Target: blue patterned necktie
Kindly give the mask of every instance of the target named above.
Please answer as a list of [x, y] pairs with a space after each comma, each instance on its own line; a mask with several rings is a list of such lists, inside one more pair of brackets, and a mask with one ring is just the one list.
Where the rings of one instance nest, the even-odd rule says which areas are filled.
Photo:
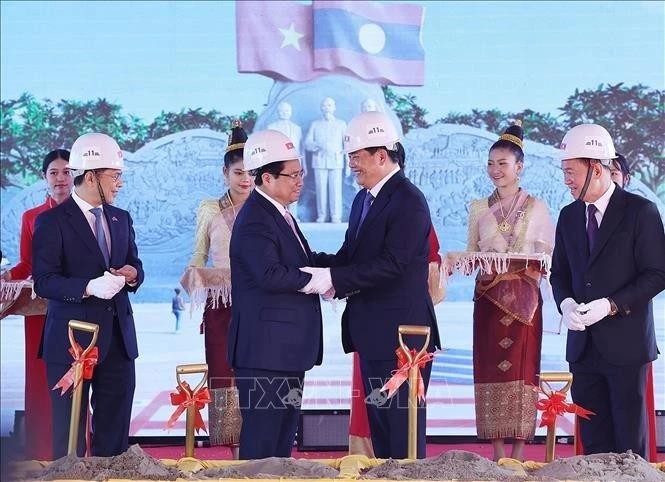
[[102, 209], [98, 207], [90, 209], [90, 211], [95, 217], [95, 231], [97, 242], [103, 255], [107, 268], [110, 264], [110, 259], [106, 237], [103, 227], [102, 216]]
[[373, 201], [374, 197], [368, 189], [364, 200], [360, 219], [356, 233], [356, 239], [363, 223], [367, 215]]
[[595, 244], [595, 242], [599, 228], [598, 222], [595, 214], [598, 210], [594, 204], [589, 204], [587, 207], [587, 214], [588, 218], [587, 225], [587, 236], [589, 252], [590, 253], [592, 252]]

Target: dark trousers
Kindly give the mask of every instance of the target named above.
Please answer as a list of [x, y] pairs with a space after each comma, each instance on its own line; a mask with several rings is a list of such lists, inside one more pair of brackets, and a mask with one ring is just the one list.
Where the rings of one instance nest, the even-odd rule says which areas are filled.
[[258, 459], [270, 457], [290, 457], [298, 426], [304, 378], [304, 372], [286, 372], [236, 367], [234, 371], [242, 418], [242, 426], [240, 438], [239, 458], [243, 460]]
[[578, 362], [570, 363], [573, 380], [571, 390], [573, 402], [595, 413], [589, 420], [578, 418], [581, 437], [585, 455], [610, 452], [621, 453], [630, 450], [646, 458], [646, 444], [647, 438], [645, 400], [647, 370], [650, 364], [620, 366], [612, 364], [603, 358], [590, 339], [582, 357]]
[[[366, 404], [374, 453], [377, 458], [391, 458], [398, 459], [407, 458], [408, 454], [408, 382], [404, 383], [392, 398], [386, 400], [387, 392], [380, 393], [380, 388], [391, 378], [391, 372], [396, 369], [397, 359], [376, 361], [363, 359], [360, 355], [360, 366], [366, 397]], [[418, 415], [417, 434], [418, 432], [417, 457], [423, 459], [426, 455], [426, 405], [422, 402], [417, 409]], [[421, 370], [426, 392], [429, 382], [432, 363]]]
[[[115, 318], [110, 348], [104, 359], [94, 369], [92, 380], [84, 382], [79, 419], [77, 454], [83, 457], [86, 448], [85, 435], [87, 411], [90, 388], [92, 388], [90, 403], [92, 407], [92, 430], [91, 451], [93, 456], [110, 456], [117, 455], [127, 450], [132, 405], [135, 386], [135, 371], [134, 360], [128, 358], [118, 324]], [[53, 452], [56, 459], [67, 455], [72, 396], [71, 390], [60, 396], [60, 390], [50, 391], [53, 416]], [[49, 387], [54, 387], [71, 366], [55, 363], [47, 363], [47, 376]]]

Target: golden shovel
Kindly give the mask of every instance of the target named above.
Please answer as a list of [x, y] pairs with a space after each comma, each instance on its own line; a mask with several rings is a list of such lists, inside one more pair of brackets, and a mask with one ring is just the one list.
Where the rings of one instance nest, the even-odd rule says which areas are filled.
[[[417, 424], [418, 392], [418, 379], [419, 367], [415, 365], [410, 367], [408, 379], [409, 388], [408, 403], [408, 459], [417, 459]], [[425, 342], [415, 358], [416, 360], [425, 354], [430, 342], [430, 327], [410, 325], [400, 325], [398, 328], [399, 341], [400, 345], [405, 355], [410, 366], [414, 360], [411, 354], [410, 349], [404, 344], [403, 335], [416, 335], [425, 336]]]
[[[198, 392], [203, 386], [207, 380], [208, 368], [208, 364], [190, 364], [188, 365], [180, 365], [176, 366], [176, 379], [178, 385], [188, 397]], [[187, 406], [186, 417], [186, 430], [185, 453], [185, 457], [194, 457], [195, 433], [196, 405], [193, 403]], [[189, 374], [195, 374], [202, 373], [203, 377], [196, 387], [190, 392], [179, 376]]]
[[[75, 387], [72, 394], [72, 403], [68, 444], [68, 455], [77, 455], [77, 449], [78, 435], [83, 383], [83, 363], [76, 363], [74, 366], [74, 373]], [[80, 359], [84, 359], [87, 355], [94, 347], [98, 338], [99, 327], [97, 324], [74, 320], [70, 320], [68, 324], [68, 334], [70, 343], [72, 347], [76, 346], [76, 341], [74, 337], [74, 330], [92, 333], [92, 339], [89, 345], [81, 354]]]
[[[539, 374], [539, 382], [540, 388], [545, 395], [551, 396], [553, 392], [549, 382], [562, 382], [566, 384], [561, 389], [557, 390], [566, 396], [572, 384], [573, 375], [568, 372], [544, 372]], [[556, 418], [553, 423], [547, 427], [546, 446], [546, 454], [545, 461], [548, 463], [554, 460], [556, 440]]]

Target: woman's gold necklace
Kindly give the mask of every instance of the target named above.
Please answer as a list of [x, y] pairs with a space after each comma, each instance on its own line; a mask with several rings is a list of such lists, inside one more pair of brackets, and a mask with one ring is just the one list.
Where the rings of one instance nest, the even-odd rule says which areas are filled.
[[237, 215], [236, 211], [235, 206], [232, 199], [230, 194], [230, 190], [228, 190], [226, 194], [230, 204], [231, 204], [233, 214], [233, 218], [235, 222], [235, 220]]
[[502, 220], [498, 225], [499, 232], [505, 233], [509, 232], [512, 228], [512, 224], [507, 221], [516, 206], [517, 199], [518, 197], [519, 191], [514, 194], [510, 208], [507, 213], [508, 214], [504, 214], [503, 206], [498, 191], [496, 195], [499, 203]]

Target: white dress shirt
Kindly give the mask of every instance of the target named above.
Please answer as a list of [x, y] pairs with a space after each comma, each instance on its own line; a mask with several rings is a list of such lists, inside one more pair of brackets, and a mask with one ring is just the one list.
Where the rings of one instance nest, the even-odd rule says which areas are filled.
[[597, 210], [595, 213], [596, 218], [598, 223], [598, 227], [600, 227], [605, 211], [606, 212], [610, 199], [616, 188], [615, 183], [611, 182], [609, 187], [603, 195], [594, 202], [592, 203], [585, 201], [585, 206], [586, 208], [585, 213], [587, 224], [588, 226], [588, 207], [590, 204], [594, 204]]
[[[93, 235], [96, 239], [96, 229], [95, 225], [96, 219], [94, 214], [89, 211], [96, 207], [102, 208], [102, 214], [104, 211], [103, 204], [98, 206], [94, 206], [90, 204], [77, 195], [75, 191], [72, 192], [72, 197], [83, 213], [92, 231]], [[101, 217], [109, 255], [111, 252], [111, 238], [109, 229], [106, 218], [103, 214]]]

